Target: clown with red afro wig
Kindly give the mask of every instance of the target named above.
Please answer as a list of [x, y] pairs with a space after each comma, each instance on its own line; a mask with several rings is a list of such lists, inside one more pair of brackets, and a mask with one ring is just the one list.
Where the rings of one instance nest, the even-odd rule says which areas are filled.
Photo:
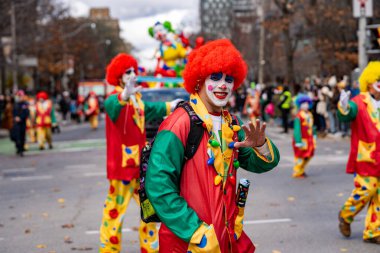
[[133, 67], [135, 73], [137, 76], [138, 66], [136, 59], [133, 57], [124, 53], [121, 53], [114, 57], [110, 63], [107, 67], [106, 72], [106, 80], [109, 84], [114, 86], [118, 86], [122, 83], [121, 79], [126, 70], [131, 69], [129, 68]]
[[159, 242], [160, 252], [193, 252], [201, 253], [212, 252], [235, 252], [254, 253], [255, 247], [243, 230], [244, 207], [238, 206], [236, 200], [240, 197], [236, 193], [237, 183], [237, 169], [241, 168], [256, 173], [266, 172], [274, 168], [279, 162], [279, 151], [265, 135], [265, 125], [257, 121], [244, 127], [236, 116], [230, 114], [225, 108], [233, 91], [241, 85], [247, 74], [247, 67], [241, 55], [229, 40], [223, 39], [210, 42], [191, 52], [184, 73], [184, 86], [190, 94], [190, 101], [182, 105], [163, 121], [156, 136], [149, 160], [149, 169], [145, 179], [145, 189], [150, 202], [161, 221]]
[[194, 93], [199, 85], [203, 84], [207, 77], [214, 73], [221, 72], [234, 78], [234, 90], [236, 90], [243, 82], [247, 74], [247, 66], [238, 50], [233, 45], [228, 39], [221, 39], [210, 42], [199, 48], [191, 52], [188, 59], [188, 62], [185, 68], [183, 77], [185, 82], [184, 85], [186, 90], [190, 93]]

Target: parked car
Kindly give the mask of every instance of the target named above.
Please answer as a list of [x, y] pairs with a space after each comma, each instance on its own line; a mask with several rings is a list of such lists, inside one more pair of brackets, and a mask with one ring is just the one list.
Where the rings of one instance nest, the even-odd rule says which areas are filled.
[[[167, 101], [171, 101], [178, 98], [188, 101], [190, 96], [188, 92], [185, 89], [181, 88], [147, 88], [149, 89], [144, 89], [141, 91], [142, 95], [142, 99], [145, 101], [153, 102], [160, 101], [164, 102]], [[149, 140], [153, 138], [156, 134], [159, 127], [163, 120], [164, 119], [160, 119], [160, 120], [147, 121], [145, 125], [147, 138]]]

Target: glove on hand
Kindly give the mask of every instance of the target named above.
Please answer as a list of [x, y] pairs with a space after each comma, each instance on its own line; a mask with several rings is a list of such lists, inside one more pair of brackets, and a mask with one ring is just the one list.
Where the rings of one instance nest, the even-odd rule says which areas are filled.
[[348, 91], [342, 90], [340, 94], [340, 100], [339, 100], [341, 108], [345, 111], [348, 109], [348, 105], [350, 97], [350, 91]]

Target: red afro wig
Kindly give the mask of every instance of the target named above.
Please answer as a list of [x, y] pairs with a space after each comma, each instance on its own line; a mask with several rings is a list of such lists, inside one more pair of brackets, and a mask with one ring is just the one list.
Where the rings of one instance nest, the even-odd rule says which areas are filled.
[[185, 89], [190, 93], [195, 93], [197, 84], [202, 85], [204, 84], [206, 78], [213, 73], [221, 72], [234, 77], [234, 89], [237, 89], [241, 85], [247, 74], [247, 66], [240, 53], [239, 52], [228, 39], [221, 39], [212, 41], [197, 49], [192, 51], [189, 56], [183, 75]]
[[133, 67], [135, 71], [136, 76], [137, 75], [138, 67], [137, 61], [131, 56], [124, 53], [120, 53], [115, 57], [113, 58], [107, 67], [106, 72], [106, 81], [110, 84], [115, 86], [119, 86], [119, 81], [122, 76], [128, 68]]
[[46, 100], [50, 97], [48, 95], [45, 91], [41, 91], [37, 93], [36, 98], [38, 99], [42, 99]]

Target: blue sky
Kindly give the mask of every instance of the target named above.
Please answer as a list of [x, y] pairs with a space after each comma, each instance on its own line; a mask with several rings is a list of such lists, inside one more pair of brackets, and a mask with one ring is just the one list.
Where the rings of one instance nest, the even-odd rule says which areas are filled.
[[199, 0], [107, 0], [59, 0], [70, 7], [71, 13], [75, 17], [88, 16], [90, 7], [109, 7], [112, 17], [120, 19], [121, 36], [126, 40], [132, 43], [136, 49], [133, 53], [138, 59], [140, 64], [150, 69], [154, 68], [155, 64], [155, 60], [153, 60], [154, 52], [159, 43], [148, 35], [148, 28], [158, 21], [168, 21], [172, 22], [174, 28], [182, 27], [195, 32], [199, 29], [198, 12]]

